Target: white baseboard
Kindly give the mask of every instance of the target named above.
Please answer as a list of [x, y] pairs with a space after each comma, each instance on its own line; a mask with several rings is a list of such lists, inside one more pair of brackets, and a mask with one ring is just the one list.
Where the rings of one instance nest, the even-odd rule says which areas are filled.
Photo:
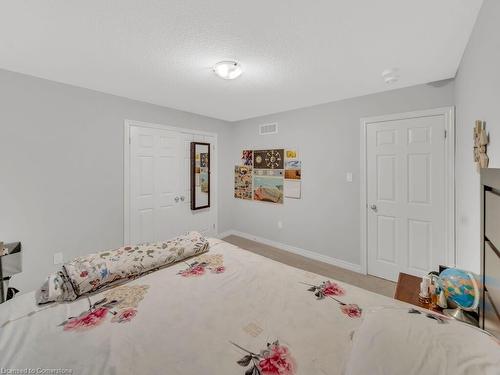
[[226, 231], [225, 231], [217, 234], [216, 238], [221, 239], [228, 236], [232, 235], [236, 235], [235, 232], [236, 231], [230, 230]]
[[342, 268], [359, 273], [363, 273], [362, 270], [361, 265], [356, 264], [321, 254], [308, 250], [271, 240], [235, 230], [229, 230], [218, 234], [217, 238], [221, 239], [230, 235], [234, 235], [251, 240], [262, 243], [266, 245], [274, 247], [299, 255], [336, 266]]

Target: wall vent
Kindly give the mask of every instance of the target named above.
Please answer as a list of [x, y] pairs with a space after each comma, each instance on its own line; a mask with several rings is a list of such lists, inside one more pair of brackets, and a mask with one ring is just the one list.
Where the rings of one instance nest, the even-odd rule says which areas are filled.
[[276, 123], [270, 123], [268, 124], [263, 124], [259, 125], [259, 135], [264, 135], [277, 134], [278, 132], [278, 124]]

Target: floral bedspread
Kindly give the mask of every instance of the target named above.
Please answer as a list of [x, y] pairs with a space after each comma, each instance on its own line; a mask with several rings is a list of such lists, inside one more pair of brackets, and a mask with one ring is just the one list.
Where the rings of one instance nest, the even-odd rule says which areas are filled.
[[46, 368], [51, 369], [71, 369], [73, 374], [146, 374], [193, 375], [205, 374], [230, 375], [292, 375], [341, 374], [350, 351], [352, 332], [360, 325], [365, 311], [380, 306], [408, 306], [400, 302], [315, 274], [281, 264], [216, 239], [209, 239], [209, 252], [145, 275], [122, 285], [66, 303], [37, 306], [34, 293], [22, 295], [0, 306], [0, 369]]

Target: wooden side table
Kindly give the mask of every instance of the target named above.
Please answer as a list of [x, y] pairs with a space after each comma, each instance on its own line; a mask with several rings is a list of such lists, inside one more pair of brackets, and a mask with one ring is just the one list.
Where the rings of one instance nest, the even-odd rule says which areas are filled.
[[435, 312], [442, 313], [442, 309], [438, 306], [432, 308], [430, 303], [423, 303], [419, 300], [420, 284], [422, 280], [420, 277], [415, 276], [404, 273], [399, 273], [399, 275], [395, 293], [394, 298], [395, 299], [412, 304], [416, 306], [430, 310]]

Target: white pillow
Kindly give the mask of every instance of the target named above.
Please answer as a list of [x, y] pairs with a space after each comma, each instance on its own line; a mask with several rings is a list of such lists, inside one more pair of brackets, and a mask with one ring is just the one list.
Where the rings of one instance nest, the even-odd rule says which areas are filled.
[[383, 308], [366, 314], [363, 323], [355, 333], [353, 339], [353, 346], [345, 371], [345, 375], [409, 375], [426, 374], [439, 375], [443, 374], [458, 375], [500, 375], [500, 342], [485, 332], [479, 329], [424, 310], [401, 308]]

